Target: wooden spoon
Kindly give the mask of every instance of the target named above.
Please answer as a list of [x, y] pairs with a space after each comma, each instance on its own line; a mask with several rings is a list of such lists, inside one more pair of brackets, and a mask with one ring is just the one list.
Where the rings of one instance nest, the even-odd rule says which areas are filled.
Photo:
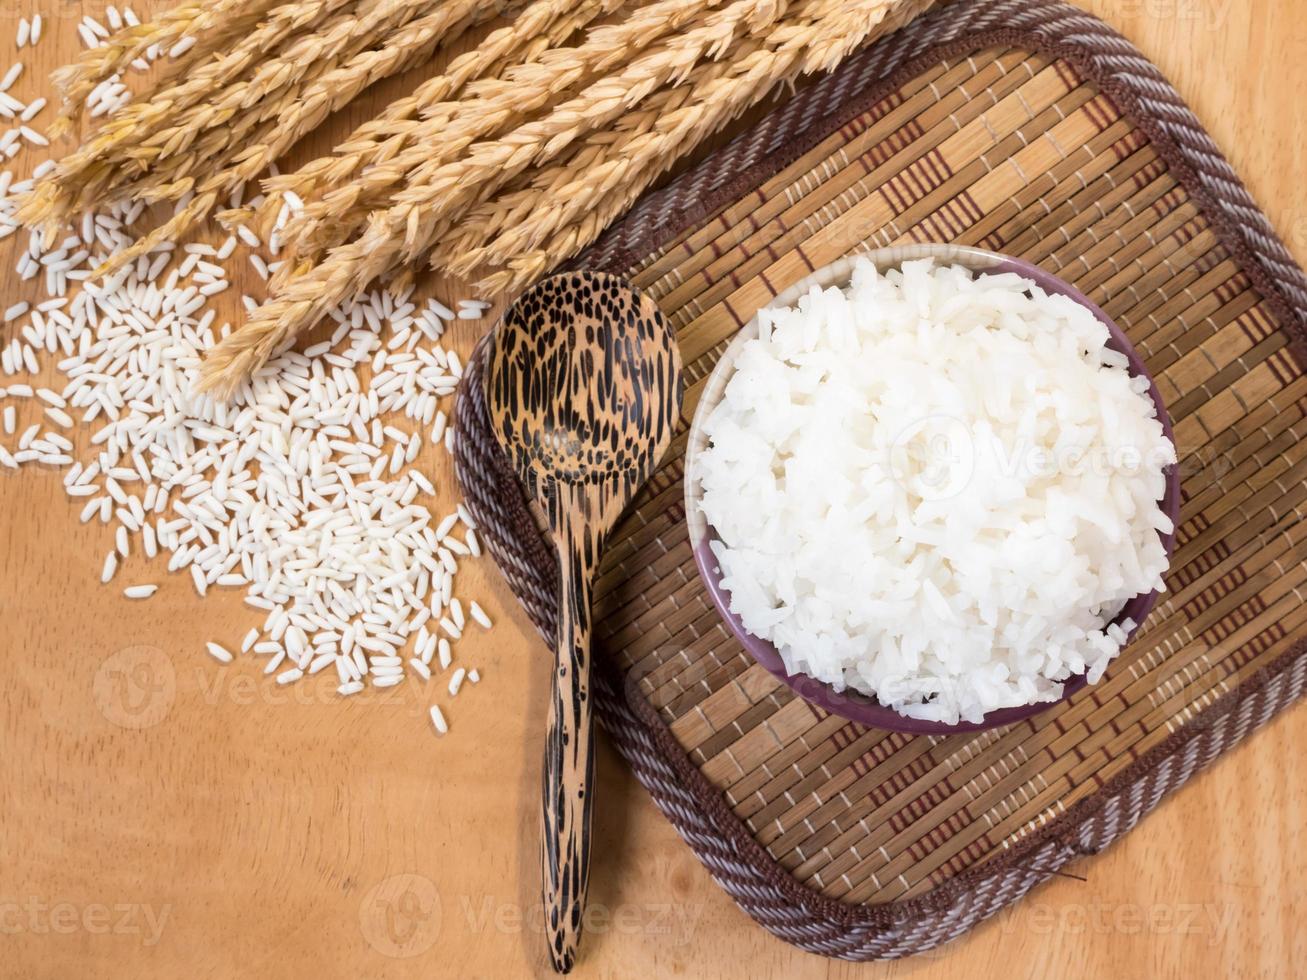
[[498, 440], [512, 458], [518, 476], [545, 511], [559, 554], [559, 604], [557, 647], [544, 760], [542, 848], [543, 897], [552, 965], [560, 974], [571, 970], [578, 946], [588, 877], [594, 775], [590, 651], [592, 585], [604, 539], [668, 446], [681, 405], [680, 355], [673, 335], [653, 301], [621, 278], [601, 273], [568, 273], [544, 280], [523, 294], [505, 315], [494, 338], [486, 373], [487, 401]]

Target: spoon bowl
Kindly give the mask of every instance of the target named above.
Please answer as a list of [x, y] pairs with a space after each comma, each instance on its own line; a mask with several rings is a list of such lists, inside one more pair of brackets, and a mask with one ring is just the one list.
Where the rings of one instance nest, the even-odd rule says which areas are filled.
[[576, 272], [545, 279], [526, 292], [507, 311], [495, 335], [487, 364], [486, 393], [493, 429], [524, 485], [544, 510], [559, 554], [559, 623], [545, 752], [542, 803], [542, 879], [550, 957], [556, 972], [569, 972], [578, 946], [588, 876], [594, 765], [590, 678], [591, 588], [604, 540], [668, 447], [681, 407], [681, 363], [674, 336], [652, 299], [616, 275]]

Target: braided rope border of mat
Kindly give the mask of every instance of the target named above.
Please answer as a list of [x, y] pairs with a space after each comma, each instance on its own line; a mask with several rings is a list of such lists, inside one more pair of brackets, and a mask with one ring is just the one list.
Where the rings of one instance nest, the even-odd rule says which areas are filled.
[[[834, 901], [795, 880], [779, 867], [686, 756], [655, 711], [640, 696], [635, 682], [598, 657], [595, 666], [596, 706], [600, 720], [634, 773], [715, 879], [749, 915], [774, 935], [804, 950], [849, 960], [897, 958], [930, 950], [998, 912], [1080, 856], [1096, 853], [1134, 827], [1161, 799], [1298, 698], [1307, 686], [1307, 646], [1303, 641], [1207, 709], [1108, 783], [999, 857], [955, 876], [919, 898], [876, 907]], [[620, 272], [797, 158], [842, 120], [855, 115], [934, 61], [1000, 44], [1066, 58], [1108, 95], [1148, 135], [1175, 175], [1210, 218], [1220, 239], [1284, 322], [1298, 359], [1307, 361], [1307, 280], [1231, 168], [1176, 91], [1139, 51], [1102, 21], [1067, 4], [1042, 0], [981, 0], [945, 6], [857, 54], [701, 164], [641, 202], [572, 266]], [[480, 381], [485, 339], [472, 356], [457, 399], [456, 474], [490, 551], [540, 634], [552, 643], [556, 588], [555, 559], [540, 535], [511, 469], [492, 439]]]

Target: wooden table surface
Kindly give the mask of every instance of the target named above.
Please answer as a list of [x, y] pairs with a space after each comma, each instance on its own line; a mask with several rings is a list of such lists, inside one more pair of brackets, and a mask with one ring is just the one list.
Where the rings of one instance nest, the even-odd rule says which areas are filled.
[[[511, 977], [546, 973], [537, 896], [537, 798], [547, 672], [542, 646], [487, 562], [463, 572], [459, 591], [479, 599], [498, 623], [493, 632], [467, 637], [462, 653], [484, 676], [453, 705], [451, 735], [436, 739], [415, 685], [341, 704], [325, 685], [276, 688], [250, 664], [221, 667], [203, 653], [204, 640], [236, 641], [257, 618], [232, 595], [197, 600], [187, 578], [134, 558], [110, 588], [97, 583], [110, 535], [98, 524], [81, 526], [56, 474], [29, 468], [17, 476], [1, 471], [0, 652], [9, 668], [0, 696], [0, 977]], [[606, 743], [601, 746], [590, 920], [576, 977], [680, 976], [816, 978], [1286, 976], [1307, 960], [1307, 940], [1295, 913], [1307, 899], [1300, 856], [1307, 841], [1306, 711], [1299, 708], [1192, 783], [1111, 850], [1036, 892], [1015, 908], [933, 954], [897, 963], [845, 964], [798, 952], [760, 930], [719, 890]], [[1189, 99], [1300, 261], [1307, 260], [1307, 27], [1299, 0], [1262, 0], [1251, 10], [1232, 0], [1093, 0], [1086, 5], [1135, 40]], [[49, 69], [72, 53], [81, 4], [44, 2], [45, 36], [15, 90], [21, 99], [36, 96]], [[131, 578], [165, 583], [148, 604], [125, 601], [119, 587]], [[38, 7], [6, 7], [0, 33], [9, 47], [18, 18]], [[359, 106], [320, 134], [321, 146], [368, 112]], [[465, 351], [483, 324], [459, 324], [458, 346]], [[453, 484], [444, 458], [433, 463], [438, 484]], [[13, 269], [12, 239], [0, 252], [0, 267]]]

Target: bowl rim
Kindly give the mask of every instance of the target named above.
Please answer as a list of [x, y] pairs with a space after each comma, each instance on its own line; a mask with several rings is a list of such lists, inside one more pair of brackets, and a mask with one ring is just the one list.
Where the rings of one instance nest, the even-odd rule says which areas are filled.
[[[851, 690], [837, 691], [830, 685], [804, 674], [790, 675], [775, 645], [748, 632], [730, 608], [730, 592], [721, 586], [720, 573], [709, 545], [716, 536], [699, 506], [694, 461], [707, 442], [702, 430], [707, 414], [719, 403], [743, 345], [758, 336], [759, 318], [756, 313], [732, 338], [706, 380], [689, 429], [685, 457], [684, 500], [689, 539], [695, 564], [712, 602], [728, 629], [753, 660], [808, 702], [831, 713], [865, 725], [908, 734], [942, 735], [975, 732], [1005, 726], [1034, 716], [1068, 699], [1088, 684], [1085, 673], [1066, 679], [1061, 698], [987, 712], [979, 722], [960, 721], [956, 724], [910, 718], [872, 698]], [[818, 269], [776, 296], [763, 309], [794, 305], [813, 286], [848, 285], [856, 259], [867, 258], [882, 272], [923, 257], [989, 274], [1012, 272], [1032, 281], [1048, 293], [1066, 296], [1089, 310], [1110, 332], [1108, 345], [1128, 357], [1130, 375], [1146, 378], [1165, 435], [1174, 445], [1174, 432], [1169, 414], [1154, 379], [1125, 333], [1099, 306], [1070, 284], [1027, 260], [969, 246], [927, 243], [871, 249], [850, 254]], [[1160, 504], [1174, 526], [1170, 534], [1159, 533], [1168, 559], [1173, 550], [1180, 498], [1178, 462], [1165, 468], [1165, 492]], [[1135, 624], [1122, 647], [1126, 647], [1158, 601], [1157, 590], [1129, 599], [1112, 622], [1131, 618]]]

